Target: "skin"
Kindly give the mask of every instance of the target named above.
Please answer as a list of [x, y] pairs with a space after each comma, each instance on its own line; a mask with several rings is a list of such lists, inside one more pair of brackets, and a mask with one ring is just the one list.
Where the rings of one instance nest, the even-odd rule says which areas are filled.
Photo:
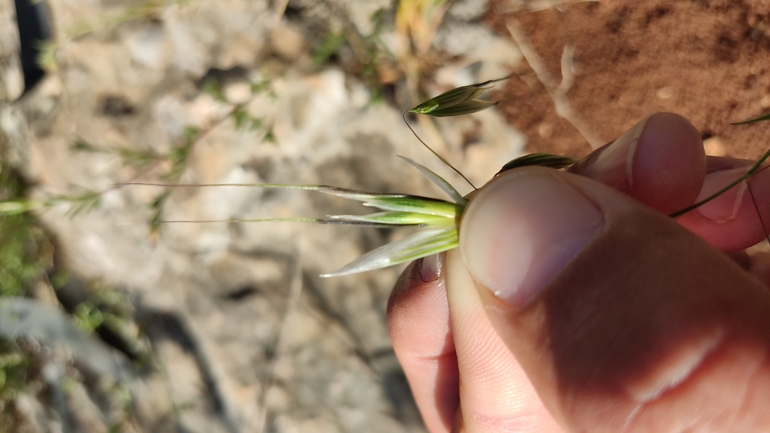
[[[646, 119], [629, 148], [627, 137], [591, 153], [567, 173], [538, 167], [517, 169], [497, 177], [473, 196], [460, 224], [461, 247], [444, 256], [422, 259], [408, 266], [397, 283], [388, 305], [388, 324], [393, 344], [426, 425], [430, 432], [629, 432], [770, 431], [770, 356], [770, 259], [767, 254], [744, 251], [766, 237], [761, 220], [770, 221], [770, 169], [750, 179], [751, 190], [735, 188], [706, 205], [675, 220], [666, 216], [709, 194], [736, 177], [751, 161], [705, 157], [698, 133], [683, 117], [663, 112]], [[552, 245], [562, 238], [575, 239], [566, 255], [522, 254], [516, 245]], [[552, 199], [558, 195], [529, 193], [550, 188], [563, 192], [568, 199]]]

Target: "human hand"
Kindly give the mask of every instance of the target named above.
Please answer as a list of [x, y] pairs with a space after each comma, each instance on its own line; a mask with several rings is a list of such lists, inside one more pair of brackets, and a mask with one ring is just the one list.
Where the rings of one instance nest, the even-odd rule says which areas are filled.
[[393, 344], [430, 432], [543, 432], [588, 431], [597, 432], [770, 431], [770, 356], [770, 260], [766, 254], [750, 256], [742, 250], [766, 237], [756, 210], [770, 223], [770, 169], [751, 178], [751, 190], [739, 186], [675, 221], [665, 216], [713, 193], [744, 173], [751, 161], [705, 157], [698, 133], [684, 118], [661, 112], [646, 119], [611, 145], [595, 151], [566, 173], [537, 167], [513, 170], [497, 177], [474, 196], [464, 213], [460, 231], [460, 247], [443, 258], [429, 257], [411, 264], [398, 281], [389, 303], [388, 322]]

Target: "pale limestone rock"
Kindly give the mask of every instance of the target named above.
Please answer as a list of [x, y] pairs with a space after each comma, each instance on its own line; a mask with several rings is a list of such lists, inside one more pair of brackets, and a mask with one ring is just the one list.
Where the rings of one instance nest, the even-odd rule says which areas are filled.
[[14, 2], [13, 0], [0, 0], [0, 102], [8, 102], [17, 99], [22, 93], [24, 89], [24, 81], [19, 54], [19, 36], [16, 24]]
[[[64, 204], [40, 215], [57, 235], [70, 267], [79, 274], [124, 289], [135, 301], [166, 376], [134, 380], [131, 389], [143, 418], [159, 424], [166, 422], [193, 431], [255, 431], [265, 419], [273, 431], [422, 431], [399, 369], [393, 358], [385, 324], [385, 305], [399, 268], [330, 280], [317, 277], [402, 234], [382, 230], [286, 223], [169, 225], [154, 239], [146, 226], [121, 224], [146, 221], [152, 215], [147, 206], [162, 190], [156, 187], [126, 187], [106, 192], [98, 210], [69, 219]], [[401, 110], [384, 103], [372, 104], [370, 90], [335, 67], [312, 72], [296, 67], [277, 77], [262, 69], [267, 54], [279, 53], [285, 59], [303, 58], [310, 43], [295, 24], [278, 23], [267, 1], [239, 0], [196, 2], [157, 9], [146, 16], [116, 24], [114, 18], [126, 13], [114, 2], [83, 2], [51, 1], [59, 34], [58, 71], [38, 88], [25, 107], [31, 126], [29, 174], [38, 184], [35, 195], [71, 193], [74, 184], [96, 190], [110, 189], [115, 182], [156, 179], [170, 164], [164, 161], [148, 169], [131, 166], [114, 153], [73, 153], [69, 148], [78, 139], [103, 147], [116, 146], [165, 154], [184, 141], [188, 128], [207, 131], [193, 147], [180, 181], [195, 183], [320, 183], [385, 192], [400, 192], [442, 197], [442, 193], [395, 155], [400, 154], [425, 163], [467, 190], [411, 134], [401, 119]], [[166, 218], [189, 220], [306, 216], [366, 212], [359, 204], [308, 192], [229, 188], [173, 189], [164, 208]], [[449, 159], [481, 185], [521, 150], [522, 140], [493, 110], [460, 119], [434, 122]], [[435, 92], [495, 77], [498, 70], [484, 62], [506, 64], [516, 53], [488, 32], [470, 29], [465, 32], [505, 56], [498, 58], [443, 37], [456, 53], [469, 59], [442, 72]], [[234, 106], [201, 91], [202, 78], [238, 67], [246, 71], [238, 79], [224, 82], [224, 94], [265, 126], [252, 130], [237, 130], [232, 119], [219, 122]], [[370, 15], [393, 2], [340, 2], [360, 33], [367, 35]], [[252, 96], [243, 86], [247, 78], [254, 82], [268, 80], [270, 90]], [[107, 98], [123, 101], [124, 110], [105, 110]], [[75, 39], [70, 31], [86, 22], [92, 30]], [[290, 287], [299, 280], [302, 291], [292, 301]], [[424, 124], [414, 125], [421, 137], [431, 137]], [[189, 408], [176, 416], [171, 410], [176, 404]], [[265, 140], [268, 127], [276, 142]], [[329, 6], [310, 1], [308, 8]]]

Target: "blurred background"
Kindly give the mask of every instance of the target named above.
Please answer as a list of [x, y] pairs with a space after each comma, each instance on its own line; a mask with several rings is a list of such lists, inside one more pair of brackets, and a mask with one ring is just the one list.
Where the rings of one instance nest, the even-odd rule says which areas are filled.
[[523, 153], [544, 152], [581, 156], [610, 141], [652, 111], [672, 111], [688, 117], [701, 132], [707, 153], [757, 159], [770, 145], [770, 124], [729, 125], [770, 111], [770, 0], [595, 1], [517, 0], [47, 0], [0, 0], [0, 432], [420, 432], [425, 430], [390, 345], [385, 324], [386, 299], [402, 267], [331, 279], [318, 277], [383, 244], [405, 235], [402, 231], [293, 223], [221, 223], [157, 225], [156, 221], [311, 216], [364, 212], [360, 205], [307, 192], [228, 187], [215, 188], [117, 187], [120, 182], [193, 183], [302, 183], [445, 197], [395, 155], [405, 155], [430, 167], [467, 193], [471, 188], [420, 145], [403, 122], [402, 111], [451, 88], [512, 75], [487, 92], [499, 105], [473, 115], [440, 119], [406, 116], [421, 137], [479, 186], [488, 181], [505, 162]]

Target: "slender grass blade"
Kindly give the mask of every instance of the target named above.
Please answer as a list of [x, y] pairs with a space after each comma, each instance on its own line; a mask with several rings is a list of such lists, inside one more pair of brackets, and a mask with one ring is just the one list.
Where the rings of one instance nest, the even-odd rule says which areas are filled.
[[755, 118], [743, 121], [732, 123], [732, 125], [740, 125], [753, 123], [770, 120], [770, 113], [763, 115]]
[[427, 178], [445, 192], [459, 205], [463, 206], [468, 202], [451, 184], [431, 170], [409, 158], [399, 155], [399, 157], [406, 161], [422, 173]]
[[459, 245], [459, 237], [455, 225], [447, 228], [422, 230], [407, 237], [380, 247], [361, 256], [334, 272], [320, 275], [322, 277], [333, 277], [381, 269], [452, 249]]
[[576, 158], [542, 153], [534, 153], [516, 158], [505, 164], [496, 175], [515, 168], [533, 165], [559, 169], [568, 167], [578, 161]]

